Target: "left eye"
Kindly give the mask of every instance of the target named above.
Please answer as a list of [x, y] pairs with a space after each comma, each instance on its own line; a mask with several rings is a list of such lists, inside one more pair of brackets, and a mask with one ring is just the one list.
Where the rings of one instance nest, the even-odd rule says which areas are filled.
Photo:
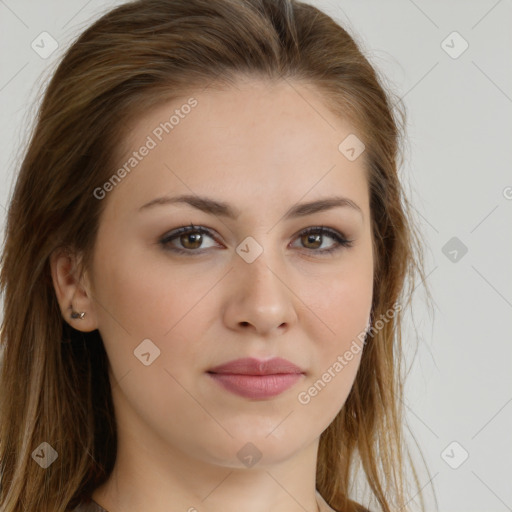
[[[299, 240], [305, 244], [313, 244], [315, 247], [305, 247], [311, 250], [315, 250], [323, 254], [330, 253], [339, 250], [344, 247], [347, 248], [352, 246], [352, 241], [347, 239], [344, 235], [333, 229], [321, 226], [319, 227], [309, 228], [299, 234]], [[320, 249], [324, 238], [330, 238], [334, 240], [335, 244], [328, 248]]]
[[[205, 251], [198, 251], [197, 249], [207, 249], [212, 247], [201, 247], [203, 243], [205, 235], [215, 241], [215, 238], [209, 229], [201, 226], [194, 226], [189, 226], [178, 228], [162, 238], [159, 242], [164, 249], [178, 253], [192, 255], [202, 254]], [[344, 235], [335, 230], [322, 226], [307, 229], [298, 234], [297, 239], [304, 244], [305, 249], [322, 254], [330, 253], [339, 250], [344, 247], [347, 248], [352, 246], [352, 241], [347, 239]], [[330, 247], [321, 249], [325, 238], [330, 238], [336, 242]], [[171, 246], [171, 243], [178, 239], [181, 247]], [[309, 243], [313, 247], [306, 247]]]

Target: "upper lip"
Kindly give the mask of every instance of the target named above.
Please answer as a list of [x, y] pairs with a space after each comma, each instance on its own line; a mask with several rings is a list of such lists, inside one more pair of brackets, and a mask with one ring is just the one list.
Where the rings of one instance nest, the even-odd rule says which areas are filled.
[[207, 371], [210, 373], [236, 374], [253, 375], [293, 374], [304, 373], [304, 371], [296, 365], [286, 359], [276, 357], [266, 360], [261, 360], [254, 358], [242, 358], [230, 361], [226, 363], [217, 366]]

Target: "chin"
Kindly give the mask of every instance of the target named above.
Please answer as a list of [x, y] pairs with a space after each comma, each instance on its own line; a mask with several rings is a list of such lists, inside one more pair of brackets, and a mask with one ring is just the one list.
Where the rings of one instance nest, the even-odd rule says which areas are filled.
[[227, 440], [222, 445], [216, 444], [207, 449], [209, 462], [223, 467], [235, 469], [254, 469], [270, 467], [288, 460], [311, 443], [311, 439], [294, 439], [289, 431], [278, 438], [268, 434], [268, 430], [257, 432], [252, 429], [244, 435], [240, 433], [232, 433], [237, 437]]

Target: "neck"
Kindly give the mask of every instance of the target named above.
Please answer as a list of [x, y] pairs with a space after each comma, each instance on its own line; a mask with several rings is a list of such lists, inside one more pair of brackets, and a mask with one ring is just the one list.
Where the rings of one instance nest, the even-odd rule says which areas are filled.
[[272, 465], [244, 468], [224, 467], [184, 453], [176, 447], [164, 446], [157, 439], [151, 442], [138, 436], [131, 436], [129, 432], [118, 432], [118, 451], [114, 469], [109, 479], [92, 494], [93, 499], [109, 512], [168, 512], [169, 508], [191, 512], [226, 512], [243, 510], [247, 512], [305, 512], [318, 512], [317, 497], [315, 486], [318, 439], [288, 459]]

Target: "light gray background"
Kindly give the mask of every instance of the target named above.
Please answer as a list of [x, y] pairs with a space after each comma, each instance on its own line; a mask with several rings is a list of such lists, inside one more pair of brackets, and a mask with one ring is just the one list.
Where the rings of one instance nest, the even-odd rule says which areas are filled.
[[[420, 469], [420, 478], [425, 491], [435, 488], [440, 512], [500, 512], [512, 509], [512, 346], [510, 330], [512, 326], [512, 183], [511, 160], [512, 130], [512, 7], [511, 0], [446, 1], [408, 0], [376, 1], [310, 1], [339, 20], [356, 38], [373, 63], [388, 79], [388, 86], [404, 99], [408, 114], [408, 136], [403, 174], [427, 243], [427, 280], [435, 300], [434, 315], [429, 315], [421, 300], [417, 300], [415, 318], [420, 338], [418, 351], [410, 372], [405, 403], [409, 426], [424, 454], [430, 473]], [[0, 0], [0, 167], [1, 171], [0, 210], [3, 231], [5, 211], [18, 162], [34, 118], [38, 88], [48, 77], [70, 41], [103, 12], [120, 3], [79, 0], [58, 1]], [[46, 30], [60, 45], [52, 55], [44, 60], [30, 46]], [[405, 341], [414, 347], [412, 328]], [[459, 57], [453, 58], [464, 46], [464, 40], [470, 45]], [[453, 237], [457, 237], [456, 246], [444, 246]], [[435, 510], [434, 501], [427, 496], [429, 510]], [[463, 256], [460, 243], [468, 248]]]

